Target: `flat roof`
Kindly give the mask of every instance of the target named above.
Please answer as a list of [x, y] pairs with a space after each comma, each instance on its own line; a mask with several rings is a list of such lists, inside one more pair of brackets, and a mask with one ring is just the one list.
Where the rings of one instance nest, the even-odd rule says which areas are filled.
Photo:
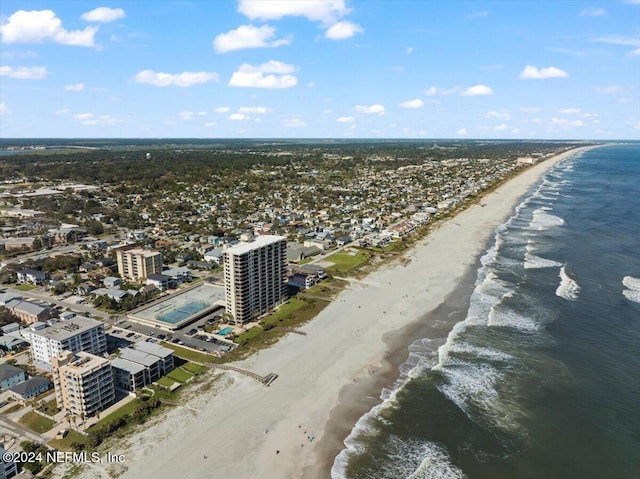
[[284, 240], [287, 241], [285, 237], [273, 235], [262, 235], [254, 238], [253, 241], [236, 245], [225, 250], [224, 253], [235, 255], [240, 255], [245, 254], [255, 249], [279, 242]]
[[143, 352], [151, 354], [163, 359], [168, 356], [173, 354], [173, 350], [155, 343], [147, 342], [145, 341], [134, 344], [134, 348]]
[[178, 328], [182, 325], [189, 322], [192, 317], [203, 314], [218, 305], [224, 305], [225, 293], [223, 287], [204, 283], [182, 292], [172, 294], [161, 300], [128, 316], [133, 321], [137, 321], [147, 325], [169, 328]]
[[57, 322], [50, 326], [33, 332], [32, 335], [38, 335], [52, 340], [61, 341], [98, 327], [103, 323], [83, 316], [76, 316], [68, 320]]
[[150, 367], [156, 363], [161, 359], [154, 355], [136, 349], [130, 348], [124, 348], [120, 350], [120, 358], [126, 359], [133, 362], [140, 364], [146, 367]]
[[119, 358], [112, 359], [111, 362], [112, 368], [116, 368], [124, 370], [132, 374], [136, 374], [145, 370], [146, 368], [142, 365], [138, 363], [132, 361], [125, 358], [117, 357]]

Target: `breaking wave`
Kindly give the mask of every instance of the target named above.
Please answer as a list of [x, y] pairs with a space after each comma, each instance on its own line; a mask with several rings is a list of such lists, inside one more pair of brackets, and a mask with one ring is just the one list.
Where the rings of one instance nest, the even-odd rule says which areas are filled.
[[555, 261], [539, 257], [531, 254], [527, 252], [525, 255], [525, 260], [524, 267], [527, 269], [534, 269], [554, 267], [558, 267], [562, 266], [562, 263]]
[[622, 283], [625, 288], [623, 291], [623, 295], [629, 300], [640, 304], [640, 279], [629, 276], [625, 276], [622, 281]]
[[560, 284], [556, 290], [556, 295], [564, 299], [571, 301], [576, 301], [578, 298], [581, 289], [577, 282], [567, 274], [566, 265], [561, 268], [559, 275], [561, 279]]
[[552, 227], [561, 226], [564, 224], [564, 220], [554, 215], [547, 213], [544, 208], [539, 208], [534, 211], [532, 220], [529, 226], [531, 229], [535, 229], [543, 231], [548, 229]]

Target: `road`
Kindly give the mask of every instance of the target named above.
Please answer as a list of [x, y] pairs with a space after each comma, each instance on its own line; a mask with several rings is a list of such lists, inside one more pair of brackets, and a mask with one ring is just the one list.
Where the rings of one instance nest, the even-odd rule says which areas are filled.
[[73, 303], [64, 301], [43, 293], [39, 289], [28, 291], [22, 291], [5, 285], [2, 288], [19, 295], [25, 298], [34, 299], [61, 306], [73, 311], [86, 314], [90, 316], [98, 316], [106, 322], [109, 322], [110, 315], [91, 306]]

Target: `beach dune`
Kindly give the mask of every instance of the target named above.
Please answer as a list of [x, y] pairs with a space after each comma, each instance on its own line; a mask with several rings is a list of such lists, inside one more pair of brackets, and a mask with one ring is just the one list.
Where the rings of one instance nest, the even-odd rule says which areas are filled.
[[[120, 477], [128, 479], [188, 479], [311, 478], [328, 477], [333, 457], [327, 452], [339, 450], [344, 436], [333, 432], [338, 421], [341, 430], [348, 433], [358, 417], [329, 417], [343, 399], [355, 396], [344, 391], [370, 391], [372, 396], [359, 401], [360, 414], [375, 403], [382, 383], [395, 375], [385, 357], [394, 354], [393, 348], [406, 348], [407, 344], [393, 345], [392, 338], [401, 329], [423, 318], [426, 313], [437, 308], [477, 263], [479, 257], [486, 249], [496, 227], [512, 213], [517, 202], [548, 168], [578, 150], [572, 150], [527, 169], [482, 198], [482, 206], [474, 205], [438, 226], [404, 255], [411, 262], [385, 266], [369, 275], [364, 282], [354, 282], [303, 329], [307, 335], [290, 334], [273, 347], [265, 350], [238, 364], [259, 374], [277, 373], [278, 379], [268, 388], [249, 378], [229, 373], [225, 379], [229, 384], [215, 394], [201, 394], [188, 403], [191, 408], [177, 408], [167, 413], [166, 418], [131, 438], [125, 451], [127, 469]], [[100, 468], [92, 467], [84, 477], [108, 477]]]

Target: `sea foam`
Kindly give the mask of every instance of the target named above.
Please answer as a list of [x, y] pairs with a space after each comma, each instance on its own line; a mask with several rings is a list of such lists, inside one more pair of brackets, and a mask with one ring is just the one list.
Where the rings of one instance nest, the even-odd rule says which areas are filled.
[[564, 299], [571, 301], [576, 301], [578, 298], [580, 290], [580, 287], [576, 281], [567, 274], [566, 265], [561, 268], [559, 276], [560, 276], [561, 280], [560, 284], [556, 290], [556, 295]]
[[532, 220], [530, 224], [530, 228], [539, 230], [543, 231], [548, 229], [551, 227], [561, 226], [564, 224], [564, 220], [557, 216], [547, 213], [544, 208], [540, 208], [534, 211]]
[[640, 304], [640, 279], [629, 276], [625, 276], [622, 281], [623, 286], [627, 289], [623, 289], [623, 295], [629, 300]]
[[555, 261], [543, 258], [533, 255], [529, 253], [525, 253], [525, 260], [524, 267], [527, 269], [534, 269], [554, 267], [559, 267], [563, 264]]

